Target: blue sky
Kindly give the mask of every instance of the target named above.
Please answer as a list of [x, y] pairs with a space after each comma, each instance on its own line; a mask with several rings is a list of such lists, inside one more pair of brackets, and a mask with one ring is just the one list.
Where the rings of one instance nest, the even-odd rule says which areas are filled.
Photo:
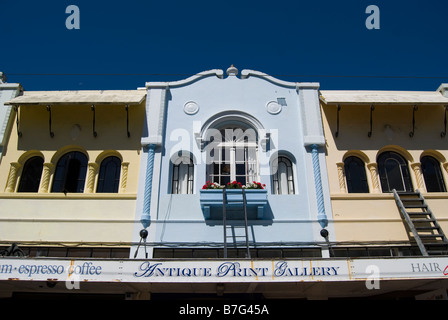
[[[0, 68], [8, 77], [8, 82], [19, 82], [28, 90], [133, 89], [144, 86], [146, 81], [165, 81], [178, 80], [205, 70], [226, 69], [233, 63], [239, 70], [250, 69], [261, 71], [287, 81], [320, 82], [321, 89], [412, 90], [436, 90], [442, 82], [448, 82], [447, 58], [448, 46], [446, 35], [448, 19], [445, 0], [358, 0], [324, 1], [283, 0], [171, 1], [135, 0], [120, 1], [90, 0], [52, 0], [30, 1], [0, 0], [1, 41], [0, 52]], [[365, 25], [368, 16], [365, 12], [368, 5], [376, 5], [380, 10], [380, 30], [368, 30]], [[70, 14], [65, 14], [66, 6], [77, 5], [80, 11], [80, 30], [67, 30], [65, 23]]]

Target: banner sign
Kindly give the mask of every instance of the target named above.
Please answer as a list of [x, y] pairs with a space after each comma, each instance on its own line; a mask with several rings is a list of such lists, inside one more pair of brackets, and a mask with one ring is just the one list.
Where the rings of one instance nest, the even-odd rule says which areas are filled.
[[291, 260], [238, 260], [232, 261], [220, 260], [122, 260], [82, 259], [78, 260], [42, 258], [0, 258], [0, 280], [34, 280], [43, 281], [50, 280], [59, 281], [63, 280], [103, 282], [245, 282], [301, 282], [324, 281], [349, 281], [364, 280], [374, 277], [382, 280], [444, 278], [448, 278], [448, 257], [430, 258], [416, 258], [354, 259]]

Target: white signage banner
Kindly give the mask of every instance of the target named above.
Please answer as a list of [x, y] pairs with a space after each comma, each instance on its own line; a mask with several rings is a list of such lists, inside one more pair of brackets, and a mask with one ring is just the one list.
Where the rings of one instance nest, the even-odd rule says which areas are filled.
[[0, 258], [0, 280], [34, 280], [114, 282], [251, 282], [259, 281], [266, 282], [352, 281], [365, 280], [373, 276], [381, 280], [432, 278], [448, 278], [448, 256], [439, 258], [396, 258], [374, 259], [333, 259], [311, 260], [162, 260], [120, 260], [82, 259], [78, 260], [42, 258]]

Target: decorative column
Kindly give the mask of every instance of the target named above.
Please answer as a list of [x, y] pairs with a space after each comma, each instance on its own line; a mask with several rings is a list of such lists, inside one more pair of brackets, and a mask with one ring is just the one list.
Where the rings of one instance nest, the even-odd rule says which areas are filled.
[[153, 175], [154, 157], [156, 144], [149, 144], [143, 148], [147, 150], [148, 155], [147, 156], [146, 171], [144, 191], [143, 210], [141, 217], [141, 222], [144, 228], [148, 227], [150, 223], [150, 211], [151, 199], [152, 181]]
[[50, 163], [44, 163], [43, 165], [42, 176], [40, 184], [39, 193], [48, 193], [49, 191], [49, 184], [52, 170], [54, 166], [54, 164]]
[[377, 163], [370, 163], [366, 165], [370, 173], [371, 177], [372, 184], [373, 188], [373, 193], [381, 193], [379, 181], [378, 176], [378, 170]]
[[421, 163], [417, 162], [411, 164], [411, 168], [412, 168], [416, 177], [417, 185], [419, 190], [423, 192], [426, 192], [426, 187], [423, 181], [422, 169], [421, 168]]
[[18, 172], [21, 166], [21, 164], [17, 162], [12, 162], [10, 165], [10, 169], [6, 187], [5, 192], [7, 192], [11, 193], [15, 191], [17, 182]]
[[121, 167], [121, 180], [120, 189], [120, 193], [124, 193], [126, 192], [127, 182], [128, 172], [129, 162], [122, 162]]
[[313, 144], [309, 147], [311, 147], [313, 169], [315, 185], [317, 202], [318, 212], [317, 218], [322, 228], [325, 228], [328, 224], [328, 220], [325, 211], [324, 198], [322, 186], [320, 167], [319, 161], [318, 144]]
[[88, 163], [88, 171], [86, 185], [85, 192], [88, 193], [93, 193], [94, 191], [95, 176], [96, 176], [99, 165], [95, 162], [91, 162], [93, 163]]
[[338, 176], [340, 191], [342, 193], [347, 193], [344, 171], [344, 163], [342, 162], [338, 162], [340, 163], [337, 163]]

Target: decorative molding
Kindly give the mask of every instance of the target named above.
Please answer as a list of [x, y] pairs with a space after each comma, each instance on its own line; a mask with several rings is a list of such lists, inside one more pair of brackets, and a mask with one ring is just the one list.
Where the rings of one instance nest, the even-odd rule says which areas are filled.
[[344, 162], [340, 162], [336, 163], [337, 167], [338, 175], [339, 186], [341, 193], [347, 193], [347, 189], [345, 179]]
[[5, 192], [11, 193], [15, 191], [17, 182], [18, 174], [18, 172], [21, 166], [21, 164], [17, 162], [12, 162], [10, 165], [10, 169], [9, 173], [6, 187]]
[[147, 89], [154, 88], [163, 88], [168, 89], [166, 88], [182, 87], [207, 77], [214, 76], [215, 76], [221, 79], [223, 78], [223, 70], [219, 69], [212, 69], [212, 70], [201, 72], [197, 74], [183, 80], [171, 82], [146, 82], [146, 87]]
[[144, 228], [148, 227], [150, 223], [150, 216], [151, 194], [152, 187], [153, 171], [154, 163], [155, 147], [157, 147], [153, 144], [149, 144], [146, 148], [148, 153], [147, 157], [146, 170], [144, 190], [143, 209], [141, 217], [141, 222]]
[[120, 189], [120, 193], [125, 193], [126, 191], [128, 174], [129, 162], [122, 162], [121, 165], [121, 178]]
[[310, 145], [311, 149], [312, 159], [314, 179], [316, 192], [317, 205], [318, 211], [317, 215], [318, 221], [322, 228], [327, 227], [328, 223], [328, 219], [326, 215], [325, 208], [323, 191], [322, 184], [320, 167], [319, 158], [319, 153], [318, 148], [320, 147], [316, 144]]
[[372, 184], [373, 188], [373, 193], [381, 193], [379, 182], [378, 172], [378, 168], [377, 163], [370, 163], [366, 165], [369, 170], [371, 177]]
[[423, 176], [422, 172], [421, 163], [417, 162], [415, 163], [411, 163], [411, 168], [413, 169], [416, 179], [418, 187], [418, 189], [422, 192], [426, 192], [426, 186], [423, 180]]
[[53, 163], [44, 163], [43, 165], [41, 183], [40, 181], [39, 193], [48, 193], [49, 189], [49, 185], [52, 169], [53, 171], [54, 165]]
[[85, 190], [86, 193], [93, 193], [94, 191], [95, 179], [99, 166], [96, 162], [90, 162], [92, 163], [88, 163], [88, 169], [86, 185]]
[[278, 102], [274, 101], [269, 101], [266, 105], [267, 112], [273, 115], [279, 114], [282, 110], [282, 107]]
[[196, 114], [199, 110], [199, 106], [196, 102], [192, 101], [188, 101], [190, 102], [185, 103], [184, 108], [183, 107], [185, 113], [189, 115], [192, 115]]

